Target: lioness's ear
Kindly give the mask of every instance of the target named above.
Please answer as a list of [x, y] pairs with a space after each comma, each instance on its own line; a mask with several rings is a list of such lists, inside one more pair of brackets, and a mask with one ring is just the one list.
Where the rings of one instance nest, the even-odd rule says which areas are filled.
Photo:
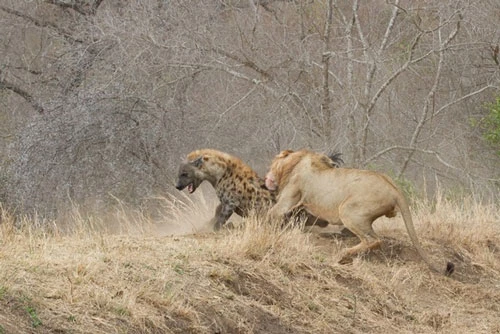
[[289, 155], [295, 151], [287, 149], [282, 151], [278, 154], [277, 158], [284, 158], [288, 156]]
[[194, 160], [190, 162], [190, 164], [198, 168], [202, 165], [203, 161], [203, 156], [201, 156], [199, 157]]

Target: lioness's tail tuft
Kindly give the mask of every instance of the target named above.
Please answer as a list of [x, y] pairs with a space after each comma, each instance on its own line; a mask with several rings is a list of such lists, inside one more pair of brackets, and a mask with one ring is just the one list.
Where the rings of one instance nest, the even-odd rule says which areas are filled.
[[455, 267], [454, 263], [450, 262], [447, 262], [445, 273], [445, 274], [447, 277], [451, 276], [454, 272], [455, 271]]

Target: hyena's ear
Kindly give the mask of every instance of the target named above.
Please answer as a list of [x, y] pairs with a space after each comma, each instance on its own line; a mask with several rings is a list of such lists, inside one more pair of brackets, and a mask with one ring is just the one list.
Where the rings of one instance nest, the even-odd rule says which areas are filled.
[[203, 162], [203, 156], [201, 156], [199, 157], [194, 160], [190, 162], [190, 164], [197, 168], [201, 167], [201, 166]]

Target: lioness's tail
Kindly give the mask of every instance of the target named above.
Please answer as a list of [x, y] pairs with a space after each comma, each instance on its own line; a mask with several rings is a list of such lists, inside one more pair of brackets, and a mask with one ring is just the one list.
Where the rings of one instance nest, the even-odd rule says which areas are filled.
[[411, 240], [420, 256], [429, 267], [433, 271], [439, 273], [443, 273], [447, 276], [449, 276], [453, 273], [454, 269], [454, 265], [452, 262], [448, 262], [446, 267], [444, 270], [440, 269], [433, 265], [425, 251], [423, 250], [419, 241], [417, 237], [409, 207], [406, 201], [401, 193], [399, 193], [396, 200], [404, 221], [406, 227]]

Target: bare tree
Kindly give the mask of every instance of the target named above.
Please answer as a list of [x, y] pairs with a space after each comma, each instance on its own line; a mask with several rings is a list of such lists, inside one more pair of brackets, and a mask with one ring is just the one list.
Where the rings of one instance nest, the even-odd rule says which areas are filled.
[[498, 64], [498, 5], [494, 0], [477, 3], [473, 1], [337, 1], [166, 1], [54, 1], [22, 2], [5, 0], [0, 6], [0, 103], [3, 107], [5, 139], [0, 150], [6, 158], [1, 172], [8, 181], [6, 200], [25, 207], [53, 209], [70, 199], [105, 206], [111, 195], [136, 203], [149, 194], [168, 190], [180, 157], [195, 148], [214, 147], [242, 157], [262, 174], [273, 156], [279, 149], [308, 147], [323, 151], [340, 150], [350, 166], [379, 168], [423, 186], [422, 177], [470, 189], [487, 184], [492, 191], [498, 175], [498, 158], [482, 144], [478, 130], [470, 126], [470, 118], [482, 115], [482, 103], [498, 93], [500, 68]]

